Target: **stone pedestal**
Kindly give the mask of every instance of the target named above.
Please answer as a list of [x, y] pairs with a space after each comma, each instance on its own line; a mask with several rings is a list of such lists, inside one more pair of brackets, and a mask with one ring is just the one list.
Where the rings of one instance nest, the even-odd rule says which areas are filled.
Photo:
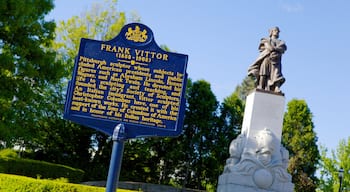
[[293, 192], [294, 185], [291, 182], [291, 176], [287, 173], [287, 169], [289, 157], [288, 151], [281, 145], [281, 140], [283, 120], [285, 100], [283, 95], [270, 92], [256, 90], [247, 96], [241, 135], [231, 142], [230, 147], [230, 158], [227, 159], [224, 172], [219, 178], [218, 187], [217, 192], [254, 192], [258, 191], [265, 192]]
[[[274, 135], [276, 140], [273, 147], [277, 149], [280, 147], [282, 132], [284, 110], [285, 102], [285, 98], [283, 95], [272, 92], [262, 91], [254, 91], [247, 96], [242, 127], [242, 134], [246, 136], [246, 141], [244, 149], [245, 153], [253, 153], [257, 150], [258, 146], [256, 137], [258, 132], [264, 129], [269, 129]], [[279, 151], [275, 150], [273, 156], [280, 156]]]
[[[252, 139], [256, 134], [256, 133], [264, 128], [267, 128], [271, 130], [279, 141], [281, 141], [282, 130], [284, 110], [285, 104], [285, 100], [284, 96], [279, 94], [273, 93], [269, 93], [265, 91], [255, 91], [247, 96], [243, 122], [242, 127], [242, 133], [246, 134], [247, 138]], [[255, 147], [255, 143], [246, 143], [251, 147]]]

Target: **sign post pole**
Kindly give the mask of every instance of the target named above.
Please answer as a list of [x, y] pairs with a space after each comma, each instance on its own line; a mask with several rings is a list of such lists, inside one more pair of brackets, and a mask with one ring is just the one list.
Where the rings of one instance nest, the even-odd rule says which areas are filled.
[[124, 124], [118, 124], [115, 128], [112, 136], [113, 144], [112, 152], [111, 157], [108, 175], [106, 186], [106, 192], [115, 192], [117, 188], [118, 184], [121, 165], [124, 147], [124, 143], [126, 139], [125, 134], [125, 129]]

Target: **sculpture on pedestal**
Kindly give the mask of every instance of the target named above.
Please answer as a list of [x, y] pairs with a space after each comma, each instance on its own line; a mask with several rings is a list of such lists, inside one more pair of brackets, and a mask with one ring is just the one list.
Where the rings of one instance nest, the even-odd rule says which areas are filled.
[[287, 49], [285, 42], [279, 39], [279, 33], [280, 31], [278, 27], [274, 27], [269, 30], [269, 37], [262, 38], [259, 45], [259, 49], [260, 53], [257, 59], [248, 69], [248, 76], [254, 77], [256, 82], [256, 88], [264, 90], [271, 91], [279, 93], [281, 92], [280, 87], [285, 81], [285, 78], [283, 77], [282, 70], [281, 59], [282, 55]]
[[259, 46], [260, 54], [257, 60], [248, 68], [248, 75], [254, 77], [256, 81], [256, 89], [247, 96], [242, 127], [242, 133], [235, 139], [231, 141], [229, 149], [230, 156], [226, 161], [223, 172], [219, 177], [217, 192], [294, 192], [294, 186], [291, 175], [287, 171], [289, 159], [289, 153], [281, 144], [284, 108], [285, 102], [284, 94], [281, 93], [280, 87], [285, 81], [281, 69], [281, 57], [287, 48], [284, 42], [278, 39], [279, 35], [279, 30], [277, 26], [270, 30], [270, 37], [262, 39]]

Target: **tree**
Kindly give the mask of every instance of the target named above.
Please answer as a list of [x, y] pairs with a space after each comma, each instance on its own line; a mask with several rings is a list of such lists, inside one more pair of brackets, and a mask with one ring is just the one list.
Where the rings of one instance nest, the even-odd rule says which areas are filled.
[[172, 181], [172, 176], [175, 175], [176, 167], [179, 161], [178, 153], [180, 152], [178, 145], [179, 140], [176, 138], [171, 138], [150, 138], [136, 139], [128, 140], [124, 152], [122, 168], [121, 175], [121, 180], [128, 180], [144, 182], [162, 184], [169, 185]]
[[318, 181], [315, 175], [317, 165], [320, 158], [318, 148], [316, 144], [317, 140], [316, 134], [313, 129], [314, 129], [314, 125], [312, 121], [312, 114], [305, 101], [301, 100], [293, 99], [288, 103], [287, 107], [287, 111], [284, 115], [283, 131], [282, 136], [282, 141], [283, 145], [287, 148], [290, 154], [290, 160], [289, 164], [288, 169], [292, 176], [292, 181], [295, 185], [295, 191], [303, 191], [305, 192], [310, 191], [315, 191]]
[[236, 136], [240, 133], [241, 125], [243, 120], [244, 110], [244, 105], [242, 100], [241, 100], [236, 92], [235, 92], [230, 95], [230, 96], [225, 98], [224, 101], [221, 106], [220, 111], [221, 111], [220, 116], [224, 124], [225, 125], [221, 126], [229, 130], [222, 131], [226, 134], [232, 134], [231, 136], [237, 137]]
[[215, 140], [215, 130], [217, 119], [218, 102], [210, 88], [210, 84], [202, 79], [193, 83], [189, 82], [188, 84], [187, 101], [187, 106], [185, 114], [184, 132], [181, 137], [183, 146], [182, 150], [185, 163], [181, 170], [184, 178], [183, 186], [199, 189], [205, 189], [205, 187], [208, 183], [208, 177], [209, 173], [207, 168], [212, 167], [213, 161], [211, 149]]
[[[50, 142], [41, 138], [42, 146], [41, 154], [51, 154], [52, 158], [48, 155], [43, 155], [47, 160], [65, 162], [69, 165], [74, 165], [87, 171], [88, 179], [105, 179], [107, 175], [110, 158], [112, 142], [108, 135], [103, 134], [86, 127], [62, 120], [60, 127], [53, 125], [42, 131], [42, 135], [55, 135], [54, 139], [51, 137]], [[75, 57], [77, 56], [81, 38], [87, 38], [101, 40], [109, 40], [116, 36], [124, 25], [126, 21], [126, 17], [124, 12], [117, 12], [115, 5], [117, 0], [105, 1], [105, 4], [94, 4], [91, 9], [83, 13], [81, 17], [74, 16], [66, 21], [60, 21], [56, 29], [56, 38], [52, 46], [54, 50], [58, 53], [57, 60], [61, 61], [65, 68], [65, 76], [61, 79], [61, 83], [55, 88], [61, 90], [66, 90], [68, 80], [72, 73]], [[62, 118], [65, 95], [60, 92], [61, 100], [55, 102], [60, 109], [58, 117]], [[63, 155], [66, 158], [58, 158]], [[61, 147], [62, 143], [64, 143], [64, 147]], [[52, 145], [44, 145], [48, 143]], [[55, 160], [53, 156], [57, 156]]]
[[241, 85], [236, 86], [234, 93], [242, 100], [245, 101], [247, 96], [255, 87], [255, 82], [252, 76], [246, 76], [243, 80], [241, 84]]
[[216, 180], [220, 174], [222, 174], [223, 170], [226, 160], [229, 156], [229, 146], [232, 140], [236, 138], [241, 132], [241, 127], [243, 119], [244, 111], [244, 104], [242, 100], [238, 96], [236, 92], [233, 92], [230, 96], [225, 98], [223, 102], [220, 106], [220, 112], [219, 121], [217, 126], [216, 137], [215, 149], [213, 151], [218, 163], [221, 165], [217, 170], [212, 170], [212, 173], [215, 173]]
[[159, 162], [157, 166], [158, 168], [158, 183], [161, 184], [172, 185], [174, 182], [173, 176], [176, 175], [177, 168], [181, 162], [181, 151], [179, 151], [179, 147], [177, 146], [181, 146], [181, 140], [177, 138], [174, 138], [169, 137], [165, 138], [151, 138], [152, 140], [151, 144], [152, 148], [150, 148], [154, 151], [157, 156], [158, 162]]
[[70, 76], [74, 65], [74, 60], [78, 53], [81, 38], [86, 38], [100, 40], [109, 40], [115, 37], [119, 32], [126, 22], [126, 17], [124, 12], [118, 12], [115, 6], [117, 2], [116, 0], [109, 1], [105, 1], [105, 4], [93, 4], [90, 10], [89, 10], [84, 13], [82, 13], [82, 17], [74, 16], [66, 21], [60, 21], [56, 30], [57, 37], [54, 45], [54, 49], [59, 53], [59, 59], [65, 63], [67, 73], [66, 75]]
[[16, 1], [11, 0], [0, 2], [0, 90], [0, 130], [1, 140], [5, 141], [7, 148], [17, 143], [22, 145], [30, 143], [37, 134], [39, 128], [38, 123], [46, 110], [46, 105], [43, 105], [46, 99], [44, 93], [57, 83], [61, 78], [64, 72], [62, 64], [55, 60], [56, 55], [54, 51], [49, 48], [54, 37], [55, 22], [51, 21], [45, 21], [44, 17], [53, 7], [53, 2], [50, 0], [41, 0], [28, 2], [24, 1]]
[[339, 188], [338, 170], [343, 167], [344, 172], [344, 176], [342, 184], [343, 188], [349, 189], [350, 185], [350, 174], [349, 176], [350, 170], [350, 137], [346, 140], [341, 140], [338, 145], [336, 151], [334, 150], [331, 151], [331, 157], [328, 157], [327, 153], [327, 149], [324, 147], [321, 148], [321, 161], [319, 169], [320, 169], [320, 183], [318, 189], [322, 191], [332, 191], [336, 192]]
[[[54, 48], [58, 51], [61, 60], [65, 63], [66, 69], [68, 71], [67, 76], [71, 74], [75, 56], [77, 55], [79, 46], [79, 41], [81, 37], [102, 40], [109, 40], [115, 37], [126, 22], [126, 18], [125, 13], [116, 11], [115, 0], [102, 6], [97, 4], [92, 7], [91, 10], [82, 15], [82, 17], [73, 17], [66, 21], [61, 21], [58, 26], [57, 31], [57, 37]], [[156, 183], [169, 184], [171, 177], [175, 171], [175, 165], [178, 158], [174, 158], [175, 154], [180, 152], [176, 150], [172, 151], [168, 150], [176, 147], [178, 140], [171, 138], [150, 138], [148, 139], [134, 139], [128, 140], [125, 144], [125, 148], [123, 156], [122, 171], [120, 176], [121, 180], [129, 180]], [[92, 166], [87, 169], [90, 179], [104, 179], [107, 175], [111, 152], [112, 142], [109, 136], [96, 131], [92, 134], [94, 155], [91, 161]], [[134, 16], [131, 20], [139, 22], [139, 18]], [[160, 46], [165, 50], [169, 51], [169, 48], [165, 46]], [[84, 130], [75, 129], [76, 133]], [[125, 172], [123, 170], [130, 170]], [[62, 86], [66, 86], [64, 83]]]
[[177, 142], [177, 146], [182, 149], [182, 155], [177, 153], [174, 157], [183, 159], [178, 165], [176, 170], [180, 170], [176, 178], [183, 178], [178, 180], [179, 185], [182, 182], [183, 187], [187, 187], [199, 189], [205, 189], [209, 191], [215, 191], [219, 175], [222, 174], [226, 159], [229, 157], [228, 148], [231, 141], [240, 133], [241, 125], [243, 118], [244, 105], [242, 100], [238, 96], [236, 92], [224, 99], [224, 101], [220, 106], [210, 88], [210, 84], [202, 79], [193, 83], [190, 79], [187, 84], [187, 105], [185, 119], [184, 132], [179, 138], [180, 142]]

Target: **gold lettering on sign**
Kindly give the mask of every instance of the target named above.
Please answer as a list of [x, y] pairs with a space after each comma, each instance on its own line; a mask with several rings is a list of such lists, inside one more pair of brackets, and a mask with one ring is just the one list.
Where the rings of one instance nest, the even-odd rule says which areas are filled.
[[[150, 69], [149, 65], [151, 61], [156, 60], [168, 61], [168, 54], [159, 52], [144, 50], [140, 50], [126, 47], [102, 43], [100, 47], [100, 51], [110, 52], [116, 55], [117, 60], [109, 61], [81, 56], [78, 59], [78, 63], [74, 85], [71, 105], [70, 110], [95, 117], [141, 124], [160, 127], [166, 127], [167, 122], [175, 122], [178, 118], [184, 80], [184, 74], [163, 69]], [[147, 34], [136, 28], [128, 32], [130, 38], [141, 40], [148, 36], [141, 36]]]
[[[157, 60], [168, 61], [169, 56], [167, 53], [163, 52], [159, 52], [146, 50], [132, 49], [128, 47], [124, 47], [113, 45], [102, 43], [99, 50], [107, 52], [115, 53], [115, 57], [124, 62], [131, 62], [129, 63], [133, 65], [136, 64], [142, 65], [143, 63], [149, 63], [153, 61], [153, 60]], [[88, 58], [84, 58], [86, 59], [82, 59], [82, 61], [89, 62]], [[93, 63], [99, 64], [100, 66], [100, 63], [92, 62]], [[113, 66], [111, 62], [111, 67], [115, 66], [114, 65]]]

